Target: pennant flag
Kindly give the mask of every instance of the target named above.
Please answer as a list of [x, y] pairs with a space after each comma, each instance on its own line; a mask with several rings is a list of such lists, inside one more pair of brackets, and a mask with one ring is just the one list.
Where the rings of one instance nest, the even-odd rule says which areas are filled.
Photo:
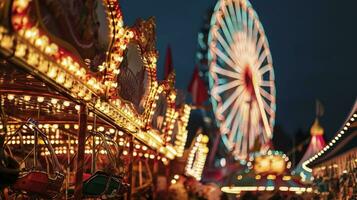
[[324, 114], [324, 109], [323, 105], [320, 100], [317, 99], [316, 102], [316, 117], [322, 117]]
[[192, 96], [192, 100], [194, 105], [202, 105], [208, 98], [207, 90], [205, 84], [201, 78], [200, 79], [198, 67], [195, 67], [191, 81], [189, 85], [188, 90], [191, 94]]
[[169, 75], [174, 69], [173, 65], [172, 56], [171, 48], [172, 47], [168, 46], [166, 52], [165, 62], [164, 69], [164, 80], [166, 80], [169, 76]]

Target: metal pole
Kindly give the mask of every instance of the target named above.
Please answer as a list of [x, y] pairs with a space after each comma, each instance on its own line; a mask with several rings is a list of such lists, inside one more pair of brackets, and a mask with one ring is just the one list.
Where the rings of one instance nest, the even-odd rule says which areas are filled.
[[153, 177], [154, 189], [153, 193], [154, 197], [153, 199], [157, 199], [157, 185], [158, 169], [158, 160], [156, 159], [156, 155], [155, 158], [153, 162], [154, 162], [153, 165]]
[[66, 184], [66, 200], [68, 199], [68, 192], [70, 180], [70, 168], [71, 156], [70, 152], [71, 148], [70, 140], [70, 136], [68, 133], [67, 138], [67, 167], [66, 171], [67, 169]]
[[83, 176], [84, 170], [84, 166], [85, 146], [85, 141], [87, 129], [87, 113], [88, 115], [87, 107], [85, 104], [81, 104], [80, 108], [79, 123], [78, 143], [77, 150], [77, 159], [76, 178], [76, 182], [75, 186], [74, 199], [82, 199]]
[[212, 149], [213, 150], [209, 152], [210, 154], [209, 158], [208, 167], [211, 168], [214, 163], [214, 159], [217, 151], [220, 139], [220, 136], [218, 131], [216, 129], [214, 132], [216, 137], [215, 138]]
[[134, 147], [133, 149], [134, 145], [134, 136], [131, 136], [129, 150], [129, 161], [130, 159], [129, 168], [129, 174], [128, 181], [130, 184], [129, 190], [128, 193], [128, 198], [126, 199], [130, 200], [131, 199], [132, 191], [133, 186], [134, 188], [134, 183], [136, 183], [132, 180], [133, 178], [133, 155]]
[[[34, 132], [35, 136], [34, 137], [34, 154], [33, 152], [34, 158], [33, 162], [34, 166], [34, 169], [38, 168], [37, 167], [37, 155], [38, 139], [38, 133], [36, 129]], [[22, 137], [21, 135], [20, 137]]]
[[[94, 174], [96, 170], [96, 166], [95, 153], [96, 144], [95, 141], [96, 143], [95, 139], [95, 135], [93, 135], [92, 138], [92, 155], [91, 160], [92, 158], [91, 167], [91, 173]], [[96, 114], [94, 114], [93, 125], [93, 131], [95, 132], [97, 131], [96, 124]]]

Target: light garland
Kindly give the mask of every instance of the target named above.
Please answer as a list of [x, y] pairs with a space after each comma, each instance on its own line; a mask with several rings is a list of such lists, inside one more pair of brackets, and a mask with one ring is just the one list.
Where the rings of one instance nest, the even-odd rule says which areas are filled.
[[[242, 192], [253, 191], [274, 191], [276, 188], [273, 186], [266, 186], [268, 187], [262, 186], [246, 186], [242, 187], [234, 186], [232, 187], [226, 186], [221, 188], [221, 191], [227, 193], [234, 194], [238, 194]], [[309, 193], [313, 191], [311, 187], [291, 187], [284, 186], [277, 188], [281, 191], [285, 192], [287, 191], [294, 192], [298, 194], [305, 192]]]
[[177, 157], [182, 157], [184, 152], [185, 145], [187, 140], [188, 130], [187, 132], [187, 127], [189, 119], [191, 108], [189, 105], [185, 104], [181, 109], [180, 114], [180, 116], [177, 123], [178, 123], [178, 132], [176, 135], [175, 148], [177, 152]]
[[344, 126], [334, 138], [335, 139], [332, 139], [330, 143], [329, 143], [321, 150], [316, 154], [307, 160], [302, 164], [302, 168], [307, 171], [312, 173], [312, 169], [306, 166], [317, 160], [317, 159], [325, 154], [329, 149], [334, 147], [337, 141], [349, 130], [351, 123], [353, 123], [357, 117], [357, 113], [355, 112], [345, 124]]
[[208, 140], [209, 140], [208, 136], [201, 134], [199, 134], [194, 141], [194, 144], [190, 152], [188, 157], [187, 162], [185, 169], [185, 174], [191, 176], [192, 176], [198, 180], [201, 180], [201, 177], [209, 149], [207, 146]]

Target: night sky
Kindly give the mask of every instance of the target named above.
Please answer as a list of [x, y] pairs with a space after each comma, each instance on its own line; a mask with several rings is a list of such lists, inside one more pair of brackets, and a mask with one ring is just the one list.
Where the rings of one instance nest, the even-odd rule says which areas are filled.
[[[353, 0], [342, 1], [334, 0], [251, 0], [252, 4], [258, 14], [263, 25], [270, 45], [275, 70], [277, 93], [277, 114], [276, 124], [281, 125], [288, 134], [293, 134], [299, 128], [306, 130], [310, 127], [315, 116], [315, 98], [320, 99], [325, 108], [325, 114], [320, 121], [325, 128], [327, 140], [340, 128], [351, 108], [357, 96], [356, 78], [357, 70], [357, 14], [355, 10], [357, 6], [357, 1]], [[195, 61], [195, 52], [197, 45], [197, 34], [202, 24], [202, 20], [206, 11], [215, 4], [215, 0], [196, 0], [192, 1], [184, 0], [179, 1], [157, 0], [152, 1], [144, 0], [121, 0], [120, 4], [123, 12], [125, 24], [130, 26], [134, 23], [136, 18], [147, 18], [155, 15], [157, 24], [157, 45], [160, 55], [158, 65], [160, 78], [162, 76], [164, 58], [167, 45], [171, 45], [173, 53], [173, 61], [177, 76], [176, 87], [186, 89], [191, 77]]]

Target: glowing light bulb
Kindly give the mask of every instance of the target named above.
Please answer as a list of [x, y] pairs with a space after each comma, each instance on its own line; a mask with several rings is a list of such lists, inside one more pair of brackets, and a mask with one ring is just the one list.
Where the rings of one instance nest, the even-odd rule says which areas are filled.
[[42, 102], [44, 101], [44, 97], [39, 96], [37, 99], [37, 101], [41, 103]]

